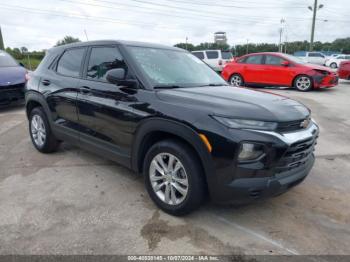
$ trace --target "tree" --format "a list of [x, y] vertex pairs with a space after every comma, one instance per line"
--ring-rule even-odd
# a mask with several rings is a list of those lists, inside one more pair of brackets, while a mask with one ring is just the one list
[[71, 36], [66, 36], [61, 40], [57, 41], [57, 42], [55, 46], [59, 46], [63, 45], [77, 42], [81, 42], [82, 41], [78, 38], [75, 38]]
[[28, 51], [28, 49], [27, 48], [23, 46], [23, 47], [20, 48], [20, 50], [22, 54], [26, 54]]
[[190, 51], [193, 51], [194, 49], [194, 45], [190, 43], [179, 43], [174, 46], [180, 48]]

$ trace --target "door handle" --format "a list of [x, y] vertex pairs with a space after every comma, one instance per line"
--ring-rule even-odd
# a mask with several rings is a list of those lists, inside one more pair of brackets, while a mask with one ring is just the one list
[[50, 80], [44, 79], [43, 81], [42, 79], [42, 84], [45, 86], [49, 86], [51, 84]]
[[91, 88], [87, 86], [81, 86], [80, 88], [80, 92], [83, 94], [87, 94], [91, 92]]

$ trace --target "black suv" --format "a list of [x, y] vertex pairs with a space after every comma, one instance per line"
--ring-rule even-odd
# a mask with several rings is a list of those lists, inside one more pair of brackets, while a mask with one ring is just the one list
[[40, 152], [47, 153], [55, 151], [61, 141], [70, 142], [97, 153], [144, 175], [146, 187], [151, 198], [162, 210], [175, 215], [181, 215], [196, 209], [206, 197], [221, 202], [246, 202], [280, 194], [299, 183], [306, 177], [314, 163], [314, 148], [318, 134], [318, 127], [310, 117], [310, 112], [305, 106], [288, 98], [267, 93], [229, 86], [221, 77], [195, 56], [181, 49], [153, 44], [123, 41], [98, 41], [66, 45], [50, 49], [36, 71], [32, 73], [27, 84], [26, 105], [30, 134], [33, 144]]

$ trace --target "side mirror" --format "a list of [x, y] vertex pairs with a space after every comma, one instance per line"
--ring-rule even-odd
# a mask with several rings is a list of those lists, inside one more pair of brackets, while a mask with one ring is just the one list
[[112, 84], [125, 86], [133, 88], [137, 88], [137, 84], [138, 82], [134, 79], [126, 79], [126, 70], [123, 68], [115, 68], [117, 69], [112, 69], [107, 72], [106, 78], [108, 82], [112, 83]]
[[25, 65], [21, 62], [19, 62], [19, 65], [23, 67], [25, 67]]
[[289, 61], [283, 61], [281, 64], [282, 66], [287, 67], [290, 65]]

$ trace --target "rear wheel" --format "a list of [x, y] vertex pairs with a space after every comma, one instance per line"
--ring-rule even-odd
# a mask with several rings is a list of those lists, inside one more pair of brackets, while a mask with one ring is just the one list
[[294, 82], [294, 87], [298, 90], [303, 92], [310, 91], [313, 87], [312, 78], [306, 75], [301, 75], [296, 78]]
[[48, 153], [56, 151], [58, 147], [59, 143], [54, 136], [49, 125], [48, 120], [44, 111], [41, 107], [36, 107], [30, 112], [29, 121], [29, 130], [31, 139], [33, 144], [37, 150], [43, 153]]
[[334, 62], [330, 64], [330, 66], [332, 69], [336, 69], [337, 67], [337, 63]]
[[143, 170], [146, 188], [151, 198], [159, 208], [168, 213], [174, 215], [184, 215], [198, 208], [203, 201], [205, 188], [200, 165], [192, 149], [183, 142], [176, 140], [170, 139], [159, 142], [152, 146], [146, 155], [144, 162], [144, 166]]
[[232, 86], [233, 86], [237, 87], [245, 85], [244, 84], [244, 82], [242, 76], [238, 74], [234, 74], [230, 77], [229, 82]]

